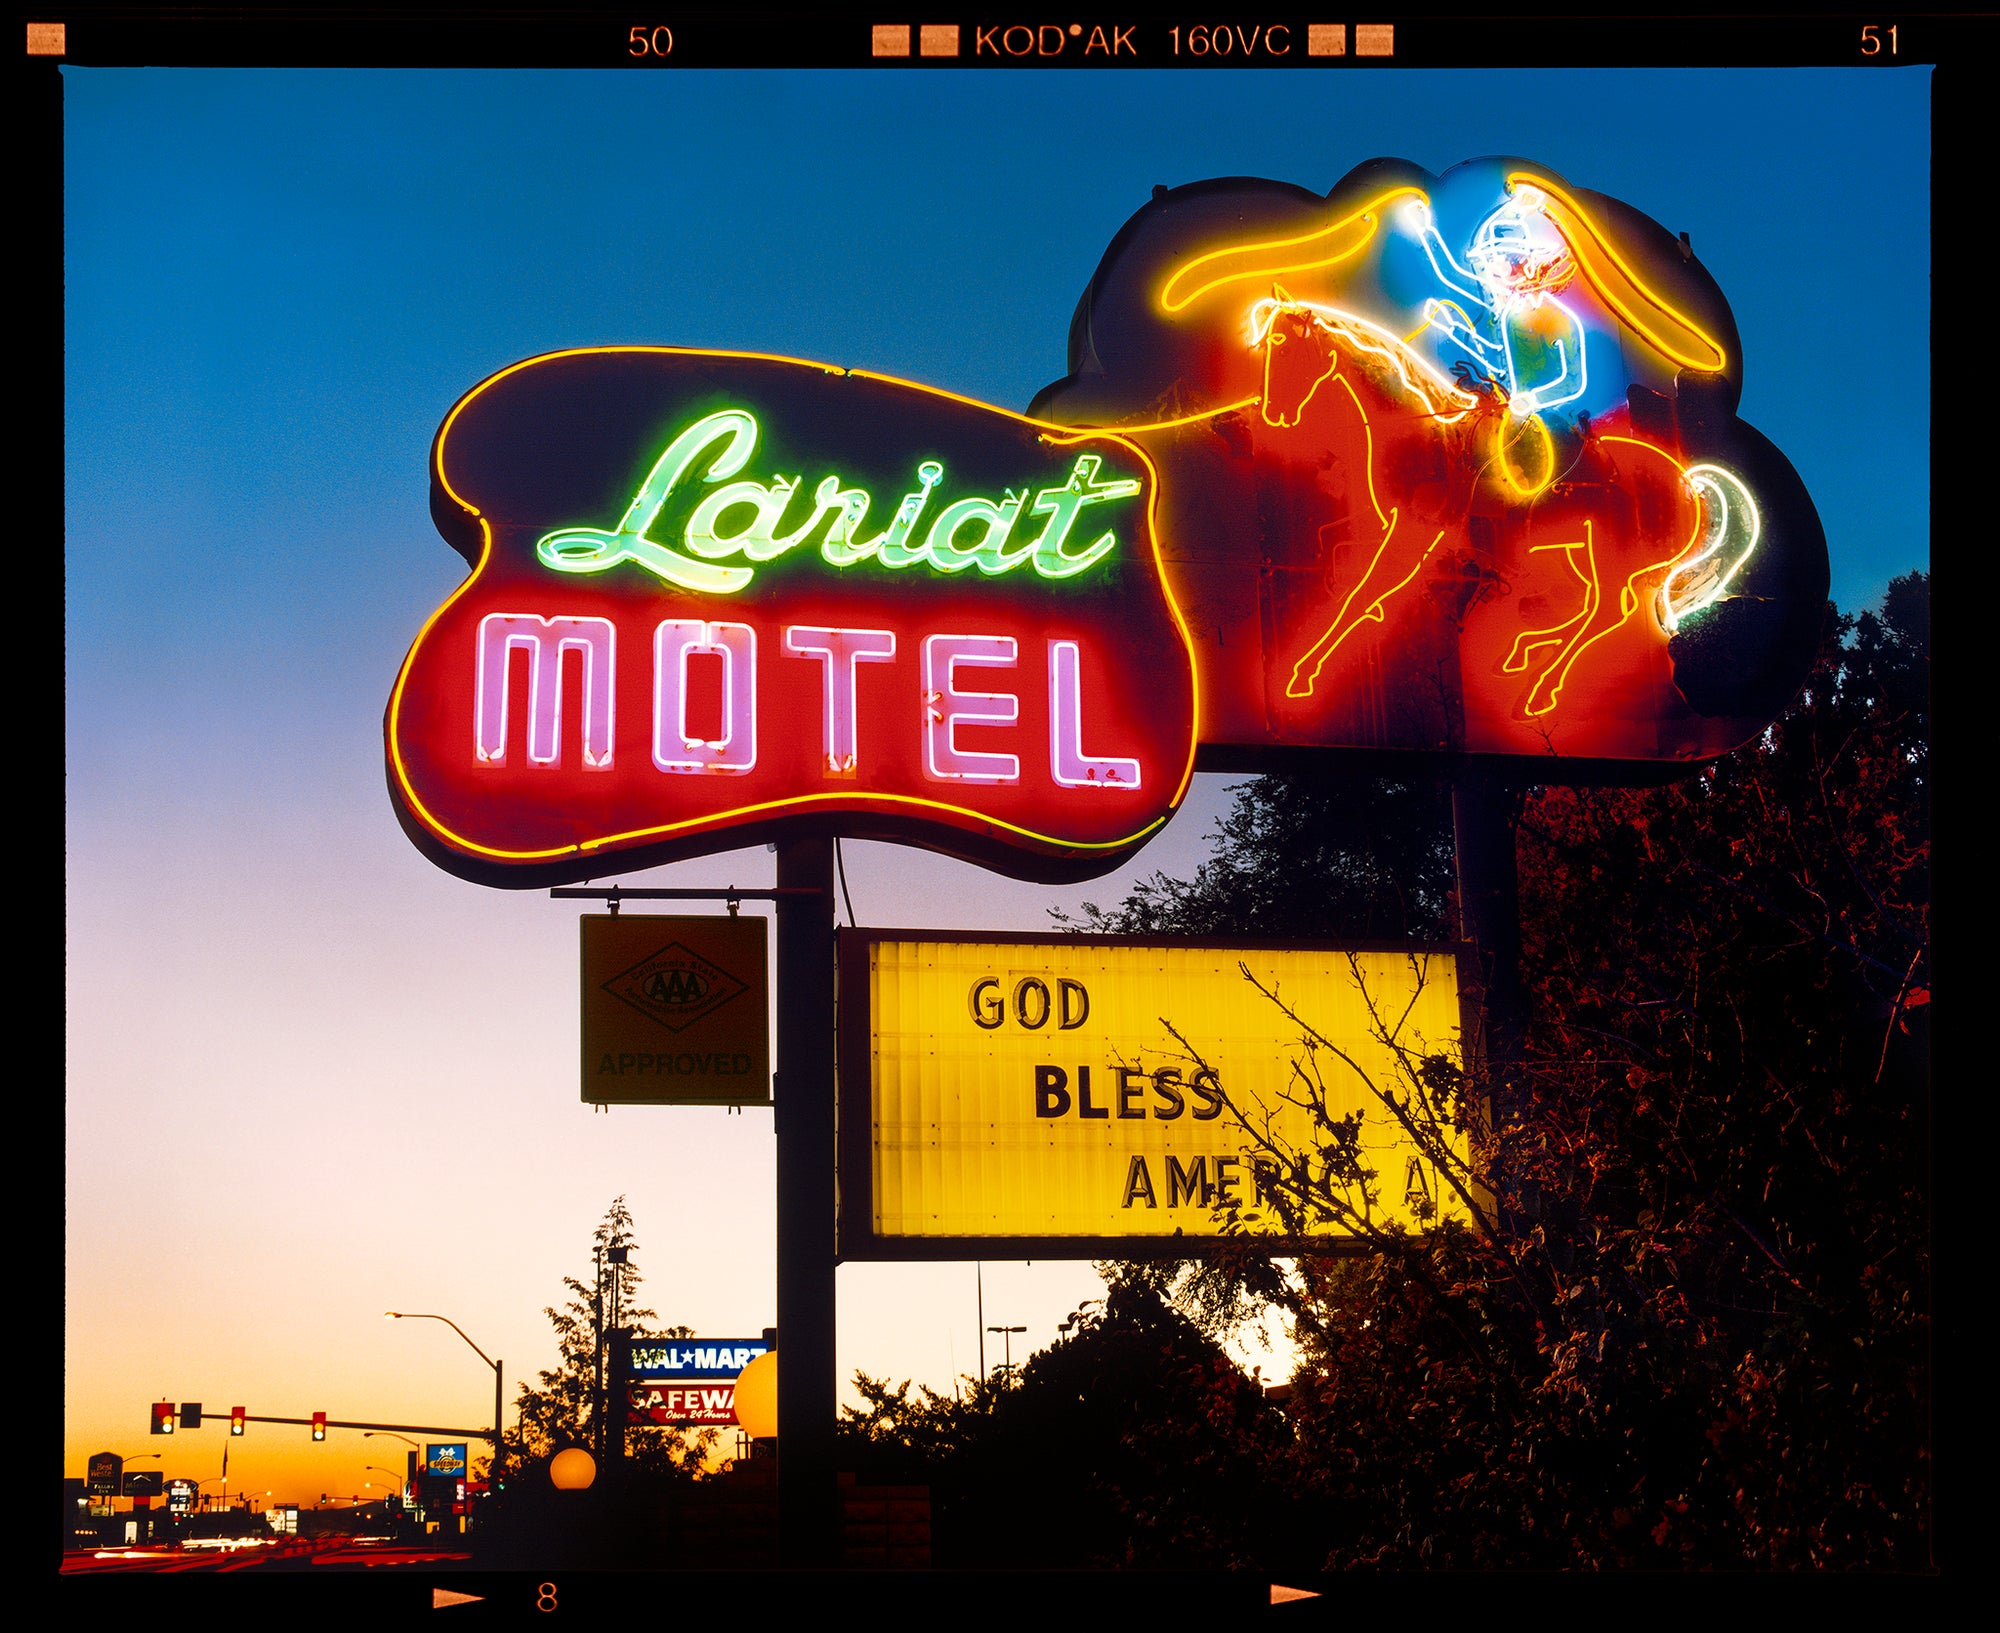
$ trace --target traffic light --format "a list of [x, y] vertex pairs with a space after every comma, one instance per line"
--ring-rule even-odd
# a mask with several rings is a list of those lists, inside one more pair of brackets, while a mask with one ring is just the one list
[[230, 1435], [235, 1436], [241, 1436], [245, 1433], [246, 1423], [246, 1408], [240, 1405], [231, 1407], [230, 1416]]
[[180, 1427], [184, 1429], [200, 1429], [202, 1417], [202, 1403], [195, 1403], [182, 1403], [180, 1407]]
[[314, 1413], [312, 1417], [311, 1438], [315, 1441], [324, 1441], [326, 1437], [326, 1424], [327, 1414], [323, 1411]]
[[169, 1435], [175, 1432], [175, 1403], [160, 1400], [151, 1406], [151, 1433], [157, 1435]]

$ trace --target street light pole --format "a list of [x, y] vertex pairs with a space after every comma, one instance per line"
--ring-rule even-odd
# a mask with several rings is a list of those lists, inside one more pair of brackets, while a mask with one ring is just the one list
[[604, 1392], [604, 1301], [603, 1297], [604, 1245], [600, 1242], [594, 1247], [593, 1320], [593, 1372], [590, 1438], [596, 1462], [600, 1465], [604, 1462], [603, 1439]]
[[493, 1452], [490, 1476], [496, 1483], [504, 1462], [504, 1443], [502, 1437], [503, 1405], [503, 1362], [490, 1358], [450, 1317], [428, 1313], [385, 1311], [385, 1319], [433, 1319], [441, 1321], [452, 1328], [484, 1362], [495, 1371], [493, 1433]]
[[422, 1447], [420, 1443], [406, 1435], [389, 1431], [364, 1431], [363, 1438], [373, 1438], [379, 1436], [398, 1439], [413, 1449], [408, 1458], [408, 1471], [405, 1478], [404, 1489], [406, 1506], [415, 1509], [415, 1494], [419, 1488], [417, 1483]]
[[1003, 1370], [1011, 1380], [1012, 1376], [1011, 1359], [1011, 1335], [1027, 1331], [1026, 1326], [1002, 1326], [989, 1326], [985, 1330], [1003, 1335], [1004, 1355]]
[[126, 1495], [125, 1489], [126, 1478], [125, 1465], [132, 1461], [143, 1460], [161, 1460], [164, 1454], [152, 1453], [150, 1454], [134, 1454], [130, 1457], [120, 1456], [119, 1491], [115, 1494], [121, 1497]]

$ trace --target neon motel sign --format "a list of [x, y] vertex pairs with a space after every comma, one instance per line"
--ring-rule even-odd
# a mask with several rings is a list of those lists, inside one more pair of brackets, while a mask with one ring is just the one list
[[448, 414], [432, 447], [432, 516], [473, 570], [416, 637], [385, 718], [390, 791], [407, 832], [440, 865], [482, 882], [526, 886], [593, 877], [803, 829], [920, 843], [1028, 877], [1083, 878], [1113, 867], [1165, 824], [1197, 766], [1248, 768], [1285, 749], [1363, 750], [1432, 760], [1535, 758], [1537, 778], [1629, 776], [1646, 762], [1695, 765], [1760, 731], [1805, 674], [1826, 589], [1825, 541], [1790, 464], [1734, 413], [1742, 366], [1728, 304], [1682, 243], [1633, 210], [1520, 161], [1478, 160], [1436, 177], [1395, 160], [1363, 165], [1325, 197], [1270, 182], [1208, 182], [1158, 195], [1114, 240], [1072, 324], [1071, 370], [1022, 415], [868, 372], [762, 355], [657, 347], [589, 348], [527, 359], [478, 384]]
[[[493, 378], [456, 407], [436, 439], [436, 515], [476, 570], [420, 635], [389, 706], [391, 781], [412, 836], [445, 865], [479, 878], [527, 883], [604, 873], [806, 821], [885, 838], [913, 838], [1049, 875], [1096, 872], [1158, 829], [1179, 801], [1193, 768], [1195, 697], [1190, 641], [1159, 576], [1150, 511], [1158, 486], [1141, 449], [1118, 437], [1048, 427], [940, 392], [785, 360], [631, 347], [537, 358]], [[595, 434], [542, 440], [539, 427], [588, 423]]]

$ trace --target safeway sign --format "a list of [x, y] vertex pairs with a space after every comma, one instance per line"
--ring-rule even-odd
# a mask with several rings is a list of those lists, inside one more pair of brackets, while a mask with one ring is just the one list
[[706, 1427], [735, 1425], [737, 1421], [734, 1405], [735, 1383], [730, 1381], [682, 1385], [636, 1384], [632, 1387], [630, 1417], [639, 1422], [672, 1427]]

